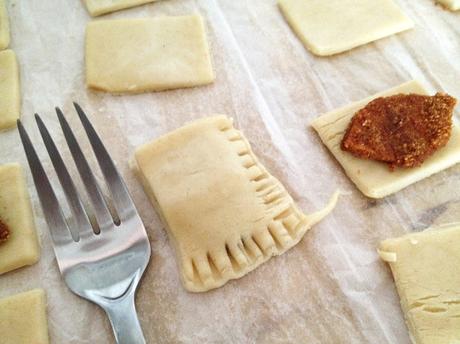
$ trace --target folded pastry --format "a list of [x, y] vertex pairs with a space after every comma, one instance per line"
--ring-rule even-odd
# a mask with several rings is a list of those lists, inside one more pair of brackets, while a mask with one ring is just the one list
[[46, 310], [46, 296], [44, 290], [40, 289], [36, 289], [0, 299], [0, 343], [5, 344], [49, 344]]
[[381, 244], [379, 250], [382, 259], [390, 264], [401, 301], [401, 304], [413, 342], [417, 344], [452, 344], [460, 342], [460, 225], [453, 225], [443, 229], [433, 229], [411, 234], [398, 238], [385, 240]]
[[325, 209], [307, 216], [298, 208], [281, 183], [266, 170], [253, 153], [249, 144], [241, 132], [233, 127], [232, 120], [224, 116], [216, 116], [202, 119], [174, 131], [150, 143], [143, 145], [136, 150], [133, 164], [151, 201], [163, 218], [177, 254], [184, 286], [188, 291], [201, 292], [222, 286], [229, 280], [241, 277], [273, 256], [281, 254], [299, 242], [307, 230], [330, 212], [338, 199], [336, 194]]
[[460, 10], [460, 0], [437, 0], [437, 2], [446, 7], [450, 10], [454, 11], [459, 10]]
[[20, 115], [21, 96], [20, 95], [19, 69], [15, 53], [12, 50], [8, 49], [0, 52], [0, 131], [6, 129], [13, 128], [16, 124], [16, 122]]

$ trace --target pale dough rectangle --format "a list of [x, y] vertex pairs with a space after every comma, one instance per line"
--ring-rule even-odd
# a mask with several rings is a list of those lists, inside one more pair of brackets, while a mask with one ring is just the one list
[[5, 49], [7, 48], [10, 42], [10, 37], [9, 22], [8, 15], [5, 2], [4, 0], [0, 0], [0, 50]]
[[452, 344], [460, 342], [460, 225], [457, 224], [446, 228], [432, 229], [419, 233], [414, 233], [398, 238], [385, 240], [380, 245], [379, 251], [382, 259], [388, 262], [391, 268], [400, 298], [402, 307], [413, 342], [417, 344]]
[[215, 116], [196, 121], [142, 146], [136, 150], [133, 167], [139, 176], [152, 203], [158, 210], [167, 227], [170, 238], [175, 247], [182, 280], [186, 289], [195, 292], [201, 292], [221, 286], [231, 279], [240, 278], [273, 256], [281, 254], [299, 242], [307, 230], [332, 210], [337, 199], [336, 194], [325, 209], [306, 215], [297, 206], [282, 184], [264, 168], [252, 151], [248, 142], [242, 133], [233, 127], [232, 120], [224, 116]]
[[357, 158], [348, 152], [342, 151], [340, 144], [344, 134], [354, 114], [375, 98], [402, 93], [408, 93], [427, 94], [426, 89], [416, 81], [412, 81], [341, 108], [322, 115], [311, 123], [319, 135], [322, 141], [342, 166], [347, 175], [366, 196], [373, 198], [381, 198], [401, 190], [409, 185], [456, 164], [460, 161], [460, 128], [455, 120], [450, 140], [446, 146], [438, 151], [429, 158], [419, 167], [407, 169], [400, 168], [391, 172], [386, 164], [374, 161]]
[[16, 124], [16, 122], [20, 115], [21, 96], [20, 95], [19, 69], [15, 53], [11, 50], [8, 49], [0, 52], [0, 131], [6, 129], [13, 128]]
[[453, 11], [459, 10], [460, 8], [460, 0], [438, 0], [436, 1], [449, 9]]
[[0, 299], [0, 344], [48, 344], [49, 342], [46, 309], [46, 295], [43, 289], [36, 289], [25, 292]]
[[97, 16], [108, 13], [136, 6], [157, 1], [158, 0], [84, 0], [86, 5], [87, 9], [91, 16]]
[[0, 275], [7, 272], [27, 265], [31, 265], [37, 262], [39, 258], [39, 247], [30, 200], [24, 175], [22, 169], [19, 164], [8, 164], [4, 165], [0, 165], [0, 217], [10, 230], [10, 238], [5, 242], [0, 244]]
[[113, 93], [155, 91], [203, 85], [214, 82], [214, 75], [203, 20], [198, 14], [189, 16], [162, 17], [143, 19], [130, 19], [95, 21], [88, 24], [86, 34], [86, 82], [88, 87]]
[[279, 0], [279, 6], [287, 21], [306, 47], [316, 55], [325, 56], [337, 54], [399, 32], [412, 28], [413, 23], [399, 8], [392, 0]]

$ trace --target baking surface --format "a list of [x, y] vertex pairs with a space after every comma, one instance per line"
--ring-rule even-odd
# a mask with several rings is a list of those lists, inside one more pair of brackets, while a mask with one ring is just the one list
[[[307, 52], [285, 22], [274, 0], [167, 0], [112, 14], [102, 18], [117, 18], [200, 13], [205, 19], [217, 79], [213, 85], [198, 88], [137, 95], [117, 96], [85, 90], [83, 64], [85, 23], [91, 20], [81, 2], [53, 0], [7, 1], [12, 31], [11, 48], [16, 52], [20, 64], [23, 100], [23, 120], [49, 172], [52, 168], [34, 122], [33, 113], [40, 112], [60, 147], [66, 147], [53, 108], [60, 104], [88, 153], [90, 149], [70, 102], [77, 100], [88, 113], [122, 172], [145, 223], [152, 246], [152, 258], [138, 292], [137, 308], [148, 343], [410, 343], [389, 269], [378, 257], [376, 247], [381, 240], [437, 224], [458, 221], [460, 210], [460, 166], [451, 168], [379, 201], [368, 200], [352, 184], [308, 124], [318, 115], [413, 79], [421, 80], [430, 91], [443, 90], [460, 99], [460, 14], [444, 10], [431, 0], [397, 0], [403, 11], [416, 23], [414, 29], [333, 57], [319, 58]], [[137, 146], [197, 118], [218, 113], [230, 115], [248, 138], [255, 152], [270, 171], [285, 184], [292, 196], [307, 213], [323, 206], [337, 187], [345, 192], [333, 213], [312, 229], [296, 247], [264, 264], [247, 276], [208, 293], [190, 294], [183, 289], [167, 236], [140, 185], [128, 167], [128, 158]], [[69, 292], [61, 279], [31, 177], [28, 172], [28, 180], [43, 254], [38, 264], [0, 276], [0, 297], [40, 287], [47, 290], [49, 331], [52, 343], [113, 343], [109, 322], [101, 309]], [[19, 161], [28, 170], [17, 130], [0, 133], [0, 163]], [[70, 153], [63, 148], [65, 160], [70, 162]]]

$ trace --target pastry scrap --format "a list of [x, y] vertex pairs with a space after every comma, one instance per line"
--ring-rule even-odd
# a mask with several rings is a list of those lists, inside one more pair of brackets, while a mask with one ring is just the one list
[[415, 344], [448, 344], [460, 342], [460, 226], [456, 225], [442, 229], [433, 229], [418, 233], [410, 234], [399, 238], [385, 240], [380, 245], [379, 251], [381, 258], [390, 265], [401, 301], [401, 304], [412, 339]]
[[5, 165], [0, 165], [0, 216], [1, 220], [8, 228], [10, 235], [8, 239], [0, 245], [0, 275], [7, 272], [27, 265], [31, 265], [37, 262], [39, 258], [39, 249], [38, 240], [35, 228], [33, 215], [29, 199], [26, 182], [20, 165], [16, 164], [9, 164]]
[[421, 166], [410, 168], [401, 168], [391, 171], [386, 164], [377, 161], [361, 159], [341, 149], [341, 144], [354, 115], [368, 104], [377, 98], [386, 97], [402, 94], [412, 94], [427, 95], [426, 89], [419, 83], [414, 80], [389, 90], [322, 115], [312, 122], [312, 126], [317, 132], [325, 145], [341, 165], [347, 175], [360, 191], [367, 196], [373, 198], [381, 198], [394, 193], [414, 183], [460, 162], [460, 127], [454, 118], [450, 134], [450, 139], [444, 147], [440, 148], [425, 160]]
[[85, 0], [86, 7], [91, 16], [97, 16], [108, 13], [113, 12], [124, 9], [137, 6], [148, 3], [156, 1], [157, 0]]
[[20, 100], [19, 71], [15, 53], [11, 50], [0, 51], [0, 126], [0, 130], [8, 129], [16, 125], [16, 121], [20, 115]]
[[98, 90], [116, 93], [136, 93], [150, 91], [158, 91], [203, 85], [212, 83], [215, 77], [212, 67], [203, 19], [198, 15], [185, 16], [163, 17], [136, 19], [104, 20], [90, 22], [87, 27], [86, 34], [86, 82], [88, 87]]
[[338, 195], [334, 195], [327, 207], [308, 216], [300, 210], [281, 183], [267, 171], [254, 154], [248, 142], [241, 132], [233, 127], [232, 120], [224, 116], [216, 116], [195, 121], [137, 149], [133, 165], [152, 203], [161, 215], [175, 248], [183, 282], [186, 289], [193, 292], [202, 292], [221, 286], [231, 279], [240, 278], [273, 256], [281, 254], [299, 242], [307, 230], [329, 213], [335, 205]]
[[7, 241], [9, 237], [10, 233], [7, 225], [0, 219], [0, 244]]
[[434, 97], [414, 94], [399, 94], [387, 97], [381, 97], [373, 100], [354, 115], [341, 143], [341, 148], [360, 158], [386, 162], [392, 170], [396, 167], [403, 167], [407, 168], [419, 166], [430, 156], [440, 148], [445, 146], [449, 140], [452, 126], [452, 114], [456, 103], [456, 99], [446, 94], [437, 93]]
[[[0, 50], [7, 48], [9, 44], [10, 40], [9, 22], [8, 15], [6, 7], [5, 0], [0, 0]], [[1, 65], [0, 68], [1, 70]]]
[[453, 11], [460, 10], [460, 0], [438, 0], [436, 1], [450, 10]]
[[40, 289], [36, 289], [0, 299], [0, 342], [3, 344], [48, 344], [49, 342], [46, 309], [46, 296], [44, 290]]
[[340, 53], [385, 37], [413, 28], [413, 23], [392, 0], [279, 0], [279, 6], [281, 11], [291, 27], [306, 47], [313, 53], [320, 56], [326, 56]]

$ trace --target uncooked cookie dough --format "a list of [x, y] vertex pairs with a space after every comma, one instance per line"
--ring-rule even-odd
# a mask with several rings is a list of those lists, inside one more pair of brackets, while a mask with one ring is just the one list
[[[4, 0], [0, 0], [0, 50], [7, 48], [9, 44], [10, 40], [9, 23], [8, 18], [8, 14], [6, 8], [5, 2]], [[1, 70], [1, 65], [0, 67], [0, 72]], [[1, 78], [1, 73], [0, 75], [0, 80]]]
[[401, 190], [409, 185], [460, 162], [460, 128], [456, 120], [453, 120], [454, 124], [449, 142], [445, 147], [438, 150], [419, 167], [408, 169], [398, 169], [391, 172], [386, 164], [374, 161], [357, 158], [341, 149], [340, 145], [345, 132], [354, 114], [375, 98], [403, 93], [416, 93], [426, 95], [427, 91], [422, 85], [414, 80], [399, 86], [360, 101], [322, 115], [312, 122], [312, 126], [318, 133], [322, 141], [342, 166], [345, 172], [363, 194], [372, 198], [381, 198]]
[[460, 342], [460, 225], [455, 225], [442, 229], [433, 229], [418, 233], [410, 234], [399, 238], [386, 240], [381, 243], [379, 250], [381, 258], [390, 264], [401, 301], [401, 304], [413, 342], [417, 344], [451, 344]]
[[35, 289], [30, 291], [14, 295], [6, 298], [0, 299], [0, 342], [3, 344], [49, 344], [46, 310], [46, 296], [44, 290], [40, 289]]
[[399, 8], [392, 0], [279, 0], [279, 6], [287, 21], [306, 47], [316, 55], [324, 56], [337, 54], [399, 32], [412, 28], [413, 23]]
[[38, 241], [35, 229], [34, 220], [26, 184], [22, 169], [19, 164], [9, 164], [5, 165], [0, 165], [0, 217], [3, 223], [8, 227], [9, 233], [9, 239], [0, 244], [0, 275], [7, 272], [27, 265], [31, 265], [37, 262], [39, 258], [39, 248]]
[[460, 0], [437, 0], [437, 2], [449, 9], [453, 11], [459, 10], [460, 8]]
[[148, 3], [153, 2], [158, 0], [84, 0], [86, 5], [87, 9], [91, 16], [97, 16], [108, 13]]
[[209, 84], [213, 82], [214, 77], [203, 20], [198, 14], [189, 16], [163, 17], [144, 19], [130, 19], [95, 21], [88, 24], [86, 35], [86, 82], [88, 87], [113, 93], [156, 91]]
[[0, 51], [0, 130], [8, 129], [16, 125], [16, 122], [20, 115], [20, 101], [19, 71], [15, 53], [11, 50]]
[[181, 276], [186, 289], [193, 292], [203, 292], [223, 285], [229, 280], [241, 277], [273, 256], [281, 254], [299, 242], [307, 230], [330, 212], [336, 204], [337, 193], [325, 209], [306, 216], [296, 205], [281, 183], [266, 170], [253, 153], [248, 142], [241, 132], [233, 127], [232, 120], [223, 115], [202, 119], [178, 129], [136, 150], [133, 164], [153, 205], [157, 208], [168, 228], [169, 235], [175, 247], [181, 271]]

